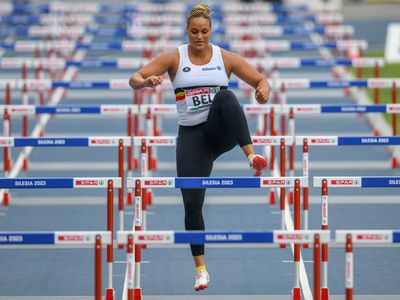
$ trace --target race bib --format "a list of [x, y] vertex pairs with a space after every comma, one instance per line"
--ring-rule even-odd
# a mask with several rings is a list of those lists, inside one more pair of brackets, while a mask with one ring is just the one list
[[202, 87], [198, 88], [190, 89], [185, 90], [185, 98], [187, 106], [187, 111], [190, 112], [195, 112], [204, 111], [208, 110], [212, 103], [215, 95], [221, 89], [218, 87]]

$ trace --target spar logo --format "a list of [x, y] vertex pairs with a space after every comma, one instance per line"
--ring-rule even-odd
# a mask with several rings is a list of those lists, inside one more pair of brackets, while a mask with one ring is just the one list
[[176, 112], [176, 108], [174, 107], [154, 107], [153, 110], [155, 112]]
[[388, 111], [391, 112], [400, 112], [400, 106], [395, 105], [391, 106], [388, 105]]
[[269, 144], [276, 143], [276, 139], [266, 138], [254, 138], [253, 141], [255, 143], [264, 143]]
[[379, 88], [390, 87], [390, 82], [386, 81], [379, 81], [369, 80], [368, 85], [371, 88]]
[[173, 142], [169, 139], [155, 138], [157, 139], [149, 139], [149, 143], [154, 145], [155, 143], [156, 145], [159, 144], [157, 145], [164, 144], [170, 144]]
[[11, 140], [7, 139], [0, 139], [0, 146], [7, 145], [11, 145]]
[[89, 236], [81, 235], [59, 235], [57, 239], [60, 242], [80, 242], [89, 241], [90, 239], [90, 237]]
[[295, 111], [299, 113], [304, 112], [302, 113], [309, 112], [318, 112], [318, 109], [314, 107], [297, 107], [296, 106]]
[[246, 106], [245, 111], [249, 113], [254, 113], [263, 112], [264, 108], [262, 107], [247, 107]]
[[116, 141], [115, 140], [107, 139], [92, 139], [90, 142], [91, 145], [112, 145], [116, 144]]
[[171, 186], [172, 184], [172, 180], [166, 180], [162, 179], [164, 180], [145, 180], [144, 183], [145, 186]]
[[349, 185], [347, 186], [353, 185], [357, 185], [359, 184], [359, 180], [355, 179], [341, 179], [337, 180], [333, 179], [334, 180], [331, 180], [330, 184], [333, 185]]
[[335, 140], [334, 139], [326, 138], [312, 138], [311, 141], [312, 144], [329, 144], [334, 143]]
[[113, 107], [105, 107], [104, 109], [103, 107], [103, 112], [106, 113], [123, 113], [127, 111], [123, 108]]
[[263, 184], [266, 185], [276, 185], [278, 186], [287, 184], [288, 186], [290, 183], [289, 179], [288, 181], [287, 181], [283, 179], [279, 180], [276, 179], [272, 180], [263, 180]]
[[210, 94], [212, 90], [210, 89], [212, 88], [198, 88], [196, 89], [186, 90], [185, 93], [187, 97], [193, 96], [205, 94]]
[[32, 109], [28, 108], [16, 108], [14, 107], [9, 110], [13, 113], [28, 113], [32, 111]]
[[148, 234], [144, 235], [138, 235], [138, 241], [169, 241], [171, 239], [170, 236], [166, 235], [158, 234]]
[[87, 180], [77, 180], [75, 183], [76, 186], [102, 186], [104, 185], [104, 181], [102, 180], [93, 180], [89, 179]]
[[357, 234], [356, 237], [357, 240], [370, 241], [383, 241], [388, 240], [388, 236], [384, 234], [380, 234], [379, 233], [375, 234]]
[[303, 234], [297, 233], [299, 234], [293, 233], [295, 234], [278, 234], [277, 236], [277, 240], [280, 241], [296, 241], [304, 239], [308, 239], [308, 235], [307, 234]]

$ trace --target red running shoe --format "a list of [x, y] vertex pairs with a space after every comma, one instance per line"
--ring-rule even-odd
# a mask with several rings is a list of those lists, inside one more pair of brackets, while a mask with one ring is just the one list
[[266, 159], [262, 156], [258, 154], [256, 154], [249, 157], [249, 161], [250, 169], [251, 167], [254, 171], [254, 176], [258, 176], [257, 177], [261, 176], [263, 169], [265, 169], [267, 167], [267, 163]]

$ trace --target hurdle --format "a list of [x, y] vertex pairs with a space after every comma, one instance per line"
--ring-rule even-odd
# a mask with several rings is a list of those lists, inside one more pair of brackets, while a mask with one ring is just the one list
[[[123, 224], [124, 216], [123, 214], [124, 206], [124, 147], [132, 147], [132, 137], [91, 137], [71, 138], [67, 137], [57, 138], [0, 138], [0, 147], [8, 148], [11, 147], [85, 147], [118, 147], [118, 177], [120, 181], [118, 188], [118, 198], [119, 220], [119, 225], [122, 230]], [[9, 200], [8, 195], [4, 197], [3, 204], [8, 206]], [[7, 155], [4, 158], [4, 167], [6, 170]], [[5, 150], [3, 154], [7, 154]], [[132, 190], [130, 190], [131, 194]]]
[[[102, 300], [102, 249], [103, 245], [112, 246], [112, 234], [108, 231], [65, 231], [43, 232], [37, 232], [33, 231], [29, 232], [13, 231], [0, 231], [0, 249], [4, 246], [11, 246], [9, 245], [24, 247], [35, 245], [51, 245], [59, 248], [64, 246], [68, 246], [68, 249], [77, 248], [82, 245], [94, 247], [94, 300]], [[111, 299], [108, 296], [107, 299]]]
[[[400, 187], [400, 176], [360, 176], [342, 177], [336, 176], [338, 177], [313, 177], [313, 187], [321, 187], [322, 216], [322, 230], [328, 230], [328, 202], [329, 188], [343, 187], [350, 188], [361, 188], [384, 187]], [[327, 244], [322, 244], [322, 271], [326, 280], [322, 285], [322, 292], [327, 295], [329, 295], [329, 291], [327, 286], [328, 246]]]
[[[141, 245], [146, 244], [157, 244], [166, 247], [175, 244], [201, 244], [205, 243], [220, 244], [225, 243], [230, 245], [248, 243], [264, 243], [279, 244], [294, 243], [296, 248], [299, 249], [301, 243], [314, 244], [314, 289], [315, 299], [318, 299], [319, 289], [319, 280], [318, 276], [320, 268], [320, 264], [319, 249], [320, 243], [327, 243], [331, 240], [329, 231], [316, 230], [312, 231], [306, 231], [298, 230], [292, 231], [278, 230], [272, 231], [251, 231], [247, 232], [243, 231], [145, 231], [141, 232], [135, 231], [117, 231], [117, 242], [127, 244], [127, 267], [128, 281], [127, 290], [128, 300], [142, 300], [142, 294], [140, 284], [140, 257]], [[295, 269], [294, 283], [292, 293], [294, 300], [300, 300], [301, 296], [301, 292], [299, 280], [299, 273], [298, 262], [301, 257], [294, 255]]]
[[380, 245], [385, 244], [400, 243], [400, 231], [396, 230], [335, 230], [335, 241], [339, 243], [345, 244], [345, 290], [346, 300], [353, 300], [354, 278], [354, 261], [353, 246], [354, 244], [362, 246], [366, 244], [372, 244], [377, 247]]
[[108, 178], [104, 177], [83, 177], [61, 178], [32, 178], [28, 177], [26, 178], [0, 178], [0, 188], [9, 189], [71, 189], [100, 188], [107, 189], [107, 230], [111, 235], [111, 241], [107, 246], [108, 277], [108, 283], [106, 292], [107, 300], [111, 300], [114, 299], [114, 291], [112, 281], [113, 257], [113, 243], [112, 239], [113, 233], [113, 217], [114, 187], [119, 189], [122, 185], [122, 182], [120, 178], [112, 177]]
[[[126, 134], [128, 137], [137, 132], [136, 126], [139, 126], [132, 121], [138, 113], [138, 105], [89, 105], [66, 105], [46, 106], [38, 105], [40, 106], [30, 105], [0, 105], [0, 114], [4, 114], [4, 122], [6, 122], [6, 110], [8, 116], [28, 116], [48, 114], [55, 115], [78, 115], [82, 114], [106, 116], [117, 116], [126, 115]], [[128, 171], [131, 175], [133, 169], [137, 169], [139, 163], [134, 159], [134, 155], [132, 146], [128, 146], [127, 153]], [[131, 202], [132, 192], [128, 193], [128, 202]], [[9, 137], [9, 134], [4, 133], [4, 137]], [[43, 130], [41, 133], [41, 137], [43, 137]], [[22, 136], [27, 136], [27, 132], [26, 134]]]
[[[152, 188], [285, 188], [292, 187], [295, 189], [294, 198], [294, 230], [300, 230], [300, 188], [304, 186], [308, 186], [308, 178], [304, 177], [223, 177], [146, 177], [140, 177], [136, 178], [132, 177], [127, 177], [127, 187], [135, 188], [135, 213], [135, 230], [139, 231], [142, 229], [144, 222], [142, 210], [143, 210], [143, 199], [147, 194], [147, 189]], [[300, 247], [298, 244], [294, 251], [296, 259], [296, 268], [299, 273], [300, 267]], [[135, 248], [135, 258], [136, 266], [140, 271], [141, 247]], [[281, 204], [281, 209], [282, 231], [285, 227], [285, 212], [283, 203], [283, 210]]]

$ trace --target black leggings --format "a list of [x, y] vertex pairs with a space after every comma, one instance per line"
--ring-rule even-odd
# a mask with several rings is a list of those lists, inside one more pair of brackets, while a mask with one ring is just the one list
[[[252, 143], [245, 115], [235, 95], [229, 90], [221, 90], [215, 96], [206, 122], [193, 126], [179, 126], [179, 130], [176, 155], [177, 163], [177, 173], [178, 177], [209, 177], [211, 173], [214, 160], [237, 145], [244, 146]], [[181, 189], [185, 211], [185, 226], [186, 230], [203, 230], [205, 229], [202, 211], [206, 189]], [[204, 245], [191, 245], [192, 256], [204, 255]]]

